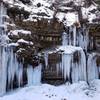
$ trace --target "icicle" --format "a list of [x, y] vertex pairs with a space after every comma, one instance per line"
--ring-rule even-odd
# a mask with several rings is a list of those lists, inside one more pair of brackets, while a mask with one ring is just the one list
[[6, 60], [7, 55], [6, 57], [5, 47], [1, 47], [2, 51], [1, 54], [2, 52], [2, 57], [1, 55], [2, 59], [1, 58], [2, 62], [1, 60], [0, 73], [0, 95], [4, 95], [2, 94], [6, 93], [6, 89], [7, 75], [7, 58]]
[[68, 41], [68, 45], [73, 45], [73, 39], [72, 36], [73, 38], [72, 32], [73, 34], [73, 29], [71, 25], [69, 28], [69, 36]]
[[28, 84], [29, 86], [32, 85], [40, 85], [41, 83], [41, 70], [42, 66], [41, 63], [38, 67], [37, 65], [36, 68], [32, 69], [34, 68], [30, 65], [28, 66], [27, 71]]
[[74, 26], [73, 31], [73, 46], [76, 46], [76, 26]]
[[59, 75], [60, 69], [60, 63], [56, 63], [56, 64], [57, 76]]
[[98, 79], [99, 77], [98, 69], [96, 63], [96, 53], [91, 53], [93, 54], [89, 54], [88, 61], [87, 71], [88, 77], [88, 81], [90, 81], [94, 79]]
[[12, 84], [11, 89], [12, 87], [13, 89], [13, 85], [12, 85], [14, 83], [12, 83], [11, 82], [13, 82], [14, 78], [15, 74], [15, 65], [16, 67], [15, 63], [14, 59], [15, 61], [14, 56], [14, 54], [12, 48], [11, 51], [9, 53], [9, 59], [8, 72], [8, 82], [10, 86], [10, 83], [11, 83], [11, 86]]
[[16, 62], [16, 72], [15, 72], [17, 77], [18, 83], [18, 87], [20, 87], [22, 85], [23, 81], [23, 65], [20, 63]]
[[4, 8], [3, 3], [0, 3], [0, 25], [4, 24], [3, 23], [3, 17], [2, 19], [3, 14], [3, 10]]
[[78, 42], [78, 46], [82, 47], [83, 49], [87, 51], [88, 43], [89, 45], [89, 40], [88, 31], [85, 26], [83, 28], [78, 30], [78, 34], [77, 38]]
[[[6, 92], [6, 88], [8, 87], [12, 89], [13, 89], [14, 86], [13, 85], [15, 77], [16, 75], [16, 80], [18, 83], [19, 88], [22, 84], [23, 80], [23, 66], [21, 62], [20, 64], [17, 60], [16, 54], [13, 52], [13, 48], [8, 46], [8, 44], [6, 43], [8, 43], [7, 39], [8, 39], [7, 35], [4, 33], [6, 33], [4, 23], [3, 17], [5, 16], [7, 12], [6, 13], [6, 8], [4, 6], [2, 2], [0, 2], [0, 95], [4, 94]], [[28, 75], [28, 83], [31, 84], [40, 84], [41, 82], [41, 70], [42, 66], [41, 64], [38, 66], [34, 69], [30, 65], [27, 71]], [[48, 57], [47, 55], [46, 64], [47, 66], [48, 64]]]
[[19, 88], [20, 87], [22, 83], [22, 78], [23, 80], [22, 76], [23, 78], [23, 66], [20, 62], [20, 65], [18, 61], [17, 62], [16, 54], [13, 53], [13, 49], [11, 47], [10, 49], [7, 53], [9, 54], [8, 59], [8, 67], [7, 65], [8, 71], [8, 86], [11, 86], [11, 89], [13, 89], [13, 84], [15, 76], [16, 76], [18, 83]]
[[62, 56], [62, 72], [64, 75], [64, 77], [65, 81], [68, 77], [68, 80], [70, 78], [70, 74], [71, 64], [71, 56], [72, 55], [63, 53]]
[[4, 24], [3, 15], [6, 13], [3, 13], [7, 11], [4, 9], [4, 7], [3, 3], [0, 3], [0, 36], [1, 34], [0, 39], [0, 61], [1, 59], [0, 63], [1, 61], [0, 66], [0, 95], [2, 95], [6, 92], [6, 88], [7, 76], [7, 58], [8, 60], [7, 54], [5, 50], [6, 49], [5, 44], [3, 47], [3, 44], [2, 46], [3, 42], [6, 42], [1, 40], [3, 40], [2, 37], [3, 33], [4, 35], [3, 24]]
[[74, 83], [79, 81], [79, 68], [78, 63], [73, 63], [72, 61], [72, 73], [71, 71], [72, 82]]
[[[3, 3], [1, 1], [0, 3], [0, 25], [1, 29], [3, 27], [5, 27], [4, 22], [4, 16], [8, 15], [7, 14], [7, 10]], [[2, 33], [1, 31], [1, 35], [4, 35]]]
[[87, 74], [86, 71], [86, 58], [85, 54], [83, 50], [81, 50], [80, 53], [81, 54], [80, 57], [81, 55], [80, 62], [80, 66], [79, 67], [81, 68], [80, 73], [80, 77], [81, 75], [80, 80], [83, 81], [87, 81], [86, 74]]
[[85, 81], [87, 81], [86, 74], [87, 74], [86, 71], [86, 59], [85, 54], [83, 50], [79, 50], [81, 51], [78, 51], [78, 58], [76, 59], [80, 60], [78, 62], [72, 61], [72, 72], [71, 74], [72, 78], [72, 82]]
[[68, 44], [67, 33], [63, 32], [62, 37], [62, 45], [65, 46]]
[[48, 66], [48, 52], [45, 52], [44, 55], [45, 65], [47, 69]]

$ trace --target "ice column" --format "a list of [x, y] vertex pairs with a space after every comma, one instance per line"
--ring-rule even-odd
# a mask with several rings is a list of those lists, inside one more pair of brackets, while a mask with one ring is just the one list
[[91, 53], [93, 54], [89, 54], [88, 59], [87, 73], [88, 75], [88, 81], [90, 81], [94, 79], [98, 79], [99, 77], [98, 68], [96, 64], [96, 53]]
[[41, 73], [42, 65], [40, 64], [34, 68], [30, 65], [28, 66], [27, 71], [28, 85], [28, 86], [33, 85], [40, 85], [41, 83]]
[[78, 56], [77, 57], [78, 61], [74, 62], [73, 60], [72, 65], [72, 73], [71, 74], [72, 78], [72, 82], [85, 81], [87, 81], [87, 78], [86, 73], [87, 75], [86, 70], [86, 58], [83, 50], [81, 49], [82, 50], [78, 51]]
[[70, 75], [71, 63], [72, 55], [71, 54], [67, 54], [63, 53], [62, 56], [62, 72], [65, 80], [68, 79], [69, 80], [70, 79]]
[[48, 54], [49, 56], [48, 52], [45, 52], [44, 55], [45, 65], [47, 69], [48, 66]]
[[62, 37], [62, 45], [64, 46], [68, 45], [68, 41], [67, 34], [66, 32], [63, 32]]

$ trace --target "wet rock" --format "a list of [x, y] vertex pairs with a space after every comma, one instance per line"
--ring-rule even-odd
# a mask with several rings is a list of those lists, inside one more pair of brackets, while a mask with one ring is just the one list
[[41, 7], [41, 3], [39, 3], [38, 2], [37, 7]]
[[100, 56], [97, 56], [96, 63], [99, 68], [100, 65]]
[[80, 60], [81, 56], [79, 52], [77, 50], [73, 55], [73, 62], [76, 63], [77, 61], [77, 64]]

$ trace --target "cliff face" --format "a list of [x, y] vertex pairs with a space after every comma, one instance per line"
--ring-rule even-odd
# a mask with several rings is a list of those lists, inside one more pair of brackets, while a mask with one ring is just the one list
[[[14, 48], [14, 52], [16, 52], [17, 56], [13, 54], [12, 48], [9, 52], [8, 59], [4, 56], [8, 53], [6, 49], [5, 48], [2, 55], [5, 57], [3, 59], [7, 59], [8, 63], [11, 58], [10, 62], [11, 64], [6, 68], [10, 67], [13, 70], [13, 65], [15, 64], [15, 69], [17, 72], [16, 68], [18, 68], [19, 64], [17, 61], [21, 62], [22, 66], [20, 78], [22, 78], [23, 77], [22, 72], [25, 73], [28, 71], [29, 78], [31, 81], [30, 76], [30, 70], [34, 68], [31, 68], [35, 66], [40, 66], [39, 68], [41, 68], [40, 61], [41, 62], [45, 65], [42, 68], [47, 68], [46, 71], [50, 70], [51, 78], [56, 74], [57, 78], [60, 71], [62, 75], [61, 77], [64, 78], [64, 81], [76, 82], [80, 80], [90, 81], [92, 79], [99, 78], [100, 72], [99, 68], [100, 64], [100, 59], [99, 55], [100, 49], [100, 38], [99, 31], [98, 31], [100, 26], [99, 22], [99, 18], [100, 12], [98, 8], [98, 5], [91, 1], [77, 0], [73, 1], [59, 0], [51, 1], [45, 0], [31, 0], [27, 1], [23, 0], [3, 0], [4, 3], [2, 3], [1, 8], [6, 7], [5, 12], [7, 8], [7, 14], [5, 13], [2, 17], [3, 9], [1, 12], [2, 19], [1, 17], [1, 20], [6, 23], [3, 23], [6, 27], [3, 26], [2, 30], [6, 29], [7, 34], [9, 38], [9, 45]], [[53, 49], [57, 46], [62, 44], [63, 45], [58, 51], [56, 50], [52, 56], [52, 51], [50, 56], [49, 56], [46, 51], [42, 56], [41, 50], [50, 48], [51, 46]], [[9, 80], [10, 81], [11, 81], [9, 77], [13, 77], [12, 80], [14, 79], [14, 71], [11, 72], [13, 73], [9, 75], [8, 74]], [[27, 79], [25, 74], [25, 80], [22, 81], [24, 81], [28, 80]], [[14, 82], [10, 82], [10, 86]], [[1, 40], [5, 42], [4, 38]], [[42, 80], [40, 76], [39, 81]], [[40, 75], [41, 73], [42, 72], [37, 73]], [[45, 76], [45, 72], [43, 77], [44, 78]], [[13, 62], [13, 58], [14, 60], [16, 62]], [[17, 73], [17, 78], [19, 77]], [[28, 66], [28, 65], [32, 65], [33, 66]], [[93, 31], [91, 31], [92, 29], [93, 27]], [[60, 56], [58, 55], [56, 54], [60, 54]], [[10, 72], [10, 68], [9, 71], [7, 72]], [[79, 74], [76, 73], [79, 72]], [[31, 74], [32, 75], [33, 71]], [[54, 74], [51, 73], [53, 72]]]
[[[62, 40], [61, 37], [63, 32], [65, 31], [69, 33], [68, 31], [70, 26], [76, 25], [77, 28], [83, 27], [83, 24], [98, 24], [99, 22], [100, 17], [99, 6], [96, 4], [91, 0], [90, 1], [86, 0], [72, 0], [68, 1], [64, 0], [60, 1], [61, 0], [8, 0], [3, 0], [7, 8], [8, 19], [6, 17], [8, 29], [10, 41], [10, 42], [14, 44], [10, 44], [16, 46], [15, 50], [22, 58], [24, 57], [29, 62], [29, 58], [31, 62], [30, 63], [33, 64], [32, 59], [33, 58], [38, 54], [36, 53], [42, 49], [52, 46], [60, 45]], [[90, 37], [91, 41], [99, 41], [99, 39], [95, 39], [99, 37], [97, 36], [91, 35], [93, 32], [92, 33], [90, 32]], [[97, 44], [98, 43], [94, 44], [93, 45], [91, 50], [93, 50]], [[31, 58], [31, 54], [33, 54], [32, 56]], [[30, 33], [31, 31], [31, 35]]]
[[[69, 26], [76, 22], [76, 21], [81, 20], [77, 17], [80, 15], [83, 19], [87, 19], [87, 21], [92, 22], [92, 20], [98, 17], [99, 12], [98, 7], [100, 7], [91, 0], [90, 1], [88, 0], [69, 0], [71, 1], [67, 0], [68, 1], [64, 0], [60, 1], [61, 0], [28, 0], [27, 2], [23, 0], [12, 0], [6, 1], [8, 0], [3, 0], [8, 6], [10, 12], [13, 12], [13, 14], [15, 17], [14, 13], [18, 14], [18, 13], [22, 15], [20, 16], [19, 16], [21, 20], [28, 20], [32, 21], [32, 20], [36, 21], [38, 19], [44, 18], [49, 20], [50, 19], [54, 18], [55, 17], [60, 21], [66, 22], [67, 23], [63, 23], [68, 26]], [[15, 20], [19, 17], [17, 15]], [[73, 15], [72, 16], [72, 17], [69, 16]], [[80, 11], [82, 12], [79, 12]]]

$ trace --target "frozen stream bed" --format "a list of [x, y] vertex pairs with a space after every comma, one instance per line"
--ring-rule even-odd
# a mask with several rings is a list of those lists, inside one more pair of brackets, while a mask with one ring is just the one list
[[27, 87], [27, 86], [21, 89], [17, 89], [17, 90], [13, 92], [9, 92], [11, 93], [5, 95], [5, 96], [0, 97], [0, 100], [100, 100], [100, 80], [95, 80], [91, 82], [90, 83], [89, 87], [86, 82], [82, 81], [77, 83], [71, 84], [71, 85], [67, 83], [64, 85], [58, 86], [54, 86], [47, 84], [42, 84], [39, 86], [33, 86]]

